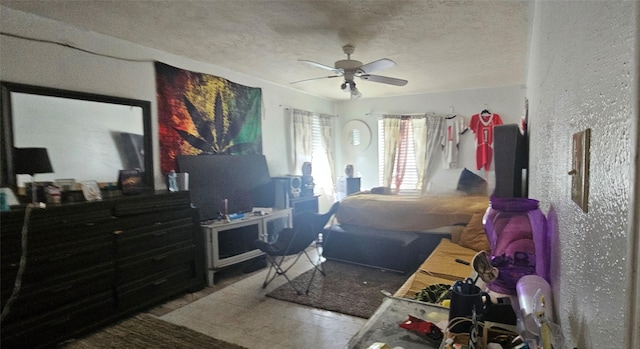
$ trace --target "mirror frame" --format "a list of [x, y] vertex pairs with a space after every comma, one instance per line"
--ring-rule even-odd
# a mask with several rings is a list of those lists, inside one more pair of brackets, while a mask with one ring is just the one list
[[[143, 187], [148, 188], [154, 188], [154, 177], [151, 114], [151, 102], [147, 101], [104, 95], [53, 88], [4, 81], [0, 81], [1, 93], [1, 109], [0, 127], [2, 140], [0, 144], [0, 155], [1, 159], [0, 170], [0, 187], [9, 187], [17, 193], [17, 177], [14, 170], [13, 151], [14, 147], [13, 120], [11, 101], [11, 93], [22, 93], [65, 98], [140, 107], [142, 110], [144, 138], [144, 150], [145, 154], [144, 161], [145, 169], [143, 177]], [[114, 172], [114, 178], [116, 183], [118, 174]]]

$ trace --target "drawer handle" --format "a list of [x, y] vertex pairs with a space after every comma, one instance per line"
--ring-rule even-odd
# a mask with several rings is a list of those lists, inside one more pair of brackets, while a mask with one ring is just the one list
[[60, 318], [59, 318], [52, 322], [50, 326], [53, 326], [62, 324], [70, 321], [71, 319], [71, 317], [69, 316], [64, 316]]
[[163, 256], [158, 256], [153, 258], [154, 263], [155, 262], [158, 262], [163, 260], [166, 259], [167, 256], [165, 255], [161, 255]]
[[158, 280], [153, 283], [154, 286], [157, 286], [167, 282], [167, 280], [165, 277], [164, 279]]
[[66, 259], [73, 255], [69, 253], [64, 253], [66, 254], [59, 254], [53, 257], [49, 258], [48, 259], [49, 262], [56, 262], [65, 259]]
[[65, 285], [57, 287], [51, 289], [52, 292], [57, 293], [64, 291], [66, 291], [72, 288], [74, 286], [72, 285]]

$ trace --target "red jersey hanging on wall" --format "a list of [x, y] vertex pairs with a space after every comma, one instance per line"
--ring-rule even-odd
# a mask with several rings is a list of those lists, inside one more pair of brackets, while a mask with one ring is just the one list
[[490, 169], [493, 152], [492, 146], [493, 142], [493, 127], [499, 125], [503, 124], [501, 119], [498, 114], [491, 113], [484, 109], [481, 113], [473, 115], [470, 120], [469, 128], [474, 132], [477, 143], [476, 150], [476, 168], [479, 170], [483, 168], [487, 171]]

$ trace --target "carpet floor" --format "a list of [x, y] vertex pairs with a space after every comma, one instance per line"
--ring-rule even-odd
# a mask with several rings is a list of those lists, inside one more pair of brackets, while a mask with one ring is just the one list
[[160, 349], [247, 349], [241, 346], [213, 338], [185, 327], [169, 323], [147, 314], [139, 314], [79, 339], [68, 342], [60, 347], [66, 349], [145, 349], [149, 348]]
[[[271, 292], [266, 296], [277, 299], [367, 319], [372, 315], [382, 302], [384, 298], [382, 290], [393, 293], [408, 279], [407, 275], [376, 268], [335, 261], [327, 260], [323, 264], [326, 275], [322, 277], [321, 273], [316, 273], [308, 294], [298, 295], [290, 284], [286, 283]], [[312, 269], [295, 278], [292, 282], [300, 289], [304, 291], [312, 273]]]

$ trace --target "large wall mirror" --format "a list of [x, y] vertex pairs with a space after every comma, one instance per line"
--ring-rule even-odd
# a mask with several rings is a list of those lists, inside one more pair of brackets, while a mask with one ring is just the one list
[[61, 179], [73, 179], [78, 183], [89, 180], [94, 180], [100, 183], [117, 183], [119, 171], [126, 169], [138, 169], [143, 171], [144, 187], [153, 188], [153, 169], [150, 101], [145, 101], [27, 85], [1, 81], [2, 95], [1, 144], [1, 179], [0, 187], [9, 187], [15, 190], [32, 180], [30, 175], [15, 174], [13, 152], [13, 148], [42, 147], [47, 149], [54, 173], [36, 175], [36, 182], [54, 182]]

